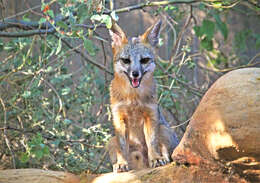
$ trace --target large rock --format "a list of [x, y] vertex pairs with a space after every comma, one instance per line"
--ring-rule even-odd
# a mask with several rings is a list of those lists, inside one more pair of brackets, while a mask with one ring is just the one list
[[225, 165], [229, 165], [235, 168], [233, 169], [242, 175], [249, 176], [249, 180], [255, 180], [259, 179], [260, 169], [260, 84], [260, 68], [246, 68], [229, 72], [217, 80], [211, 87], [204, 96], [191, 119], [186, 132], [178, 147], [177, 147], [172, 155], [172, 159], [182, 162], [186, 162], [192, 164], [209, 164], [218, 167], [218, 163], [221, 162]]
[[225, 175], [220, 171], [212, 171], [208, 169], [201, 167], [193, 166], [187, 167], [183, 165], [176, 165], [175, 163], [153, 169], [146, 169], [137, 171], [133, 171], [122, 173], [108, 173], [100, 175], [94, 175], [86, 173], [82, 173], [81, 175], [75, 175], [64, 172], [54, 171], [35, 169], [22, 169], [4, 170], [0, 170], [0, 183], [184, 183], [199, 182], [203, 183], [214, 182], [233, 182], [246, 183], [248, 182], [236, 175]]
[[12, 169], [8, 170], [0, 170], [0, 183], [80, 183], [80, 178], [77, 176], [70, 173], [57, 171], [53, 171], [36, 169]]

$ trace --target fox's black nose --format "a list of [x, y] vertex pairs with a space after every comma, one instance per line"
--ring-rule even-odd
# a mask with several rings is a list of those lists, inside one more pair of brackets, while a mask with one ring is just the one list
[[132, 76], [136, 78], [139, 76], [139, 72], [137, 71], [132, 71]]

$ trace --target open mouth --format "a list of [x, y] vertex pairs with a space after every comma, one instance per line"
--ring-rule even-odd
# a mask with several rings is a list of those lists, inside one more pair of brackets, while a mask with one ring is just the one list
[[138, 88], [140, 85], [141, 79], [143, 78], [136, 79], [138, 78], [131, 78], [126, 71], [125, 73], [124, 71], [125, 74], [128, 78], [132, 87], [134, 88]]
[[128, 78], [132, 87], [134, 88], [138, 88], [140, 85], [141, 81], [143, 77], [146, 73], [147, 72], [144, 72], [141, 78], [131, 78], [128, 74], [127, 72], [124, 72]]
[[133, 78], [135, 79], [130, 79], [131, 81], [131, 85], [135, 88], [139, 87], [140, 83], [139, 79]]

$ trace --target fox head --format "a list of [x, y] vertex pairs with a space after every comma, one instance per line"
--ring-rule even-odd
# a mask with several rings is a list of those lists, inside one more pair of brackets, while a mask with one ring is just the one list
[[144, 76], [147, 75], [146, 77], [152, 77], [155, 67], [155, 57], [153, 48], [157, 45], [159, 41], [159, 37], [162, 21], [160, 20], [156, 22], [156, 23], [146, 30], [144, 34], [137, 37], [132, 37], [134, 38], [127, 39], [127, 37], [120, 27], [115, 23], [113, 23], [112, 27], [109, 31], [111, 36], [112, 41], [112, 45], [114, 65], [114, 69], [115, 73], [121, 77], [125, 77], [129, 79], [130, 85], [134, 88], [138, 88], [141, 84], [141, 82]]

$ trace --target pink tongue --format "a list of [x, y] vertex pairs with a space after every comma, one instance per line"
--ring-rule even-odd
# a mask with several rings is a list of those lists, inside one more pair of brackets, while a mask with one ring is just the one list
[[133, 79], [132, 82], [133, 87], [137, 87], [139, 84], [139, 83], [138, 79]]

